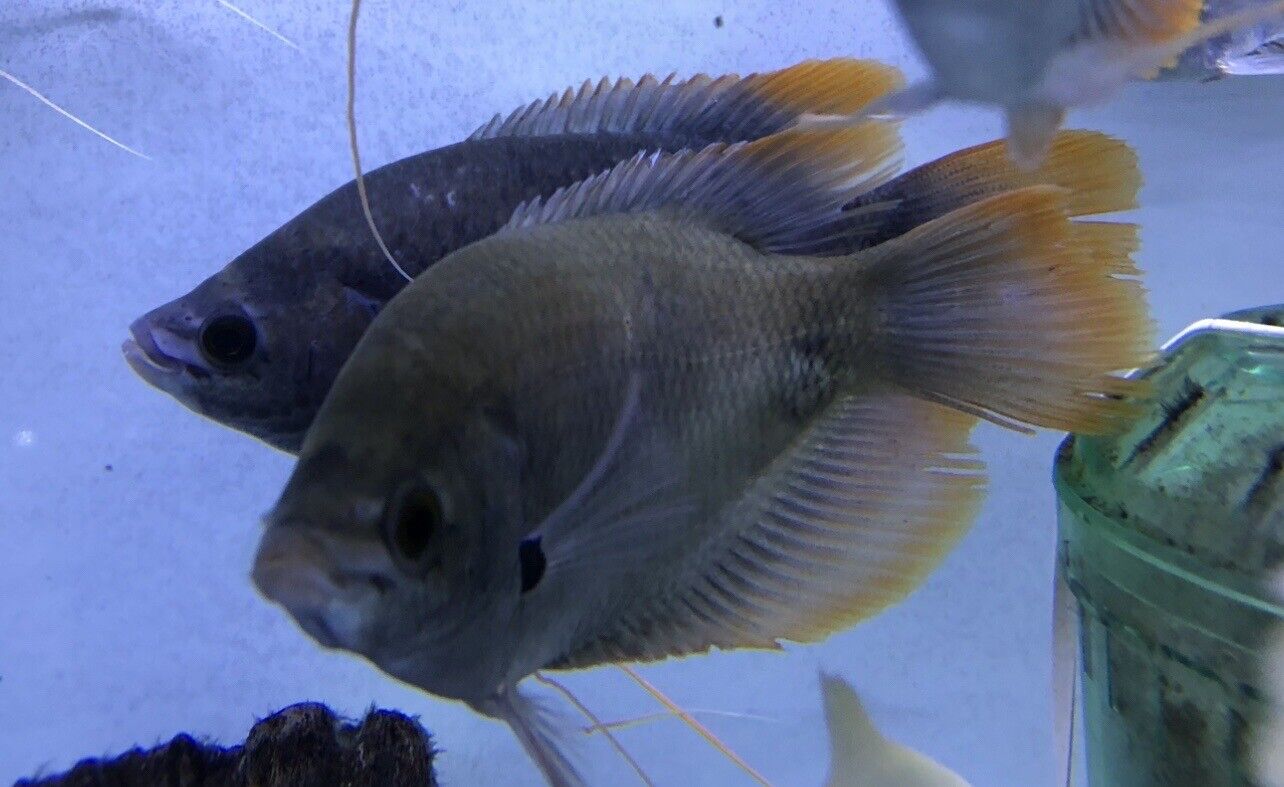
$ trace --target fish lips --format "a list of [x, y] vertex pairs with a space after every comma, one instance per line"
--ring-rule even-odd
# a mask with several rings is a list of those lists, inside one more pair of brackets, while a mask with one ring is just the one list
[[122, 345], [122, 353], [132, 369], [148, 383], [163, 390], [171, 391], [185, 380], [209, 377], [210, 370], [187, 352], [180, 341], [162, 331], [154, 330], [144, 316], [130, 325], [130, 337]]

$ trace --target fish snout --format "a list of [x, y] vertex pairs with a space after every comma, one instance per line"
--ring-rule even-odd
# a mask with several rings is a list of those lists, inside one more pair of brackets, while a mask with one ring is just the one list
[[325, 552], [316, 541], [298, 528], [282, 527], [271, 527], [264, 534], [254, 561], [251, 577], [255, 586], [265, 597], [290, 609], [302, 606], [323, 606], [338, 589], [329, 581], [326, 566], [328, 562]]
[[150, 313], [132, 322], [129, 328], [130, 337], [121, 346], [127, 362], [143, 377], [154, 384], [159, 380], [174, 377], [184, 373], [198, 379], [210, 375], [210, 369], [190, 342], [158, 325]]
[[304, 630], [323, 646], [355, 649], [360, 636], [363, 610], [371, 599], [392, 589], [393, 578], [378, 572], [342, 570], [322, 541], [302, 527], [285, 525], [268, 526], [263, 536], [251, 572], [252, 582], [263, 596], [285, 608]]

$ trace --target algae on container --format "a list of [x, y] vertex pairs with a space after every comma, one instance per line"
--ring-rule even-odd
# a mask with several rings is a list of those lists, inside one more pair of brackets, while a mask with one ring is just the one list
[[1284, 611], [1261, 584], [1266, 571], [1282, 563], [1284, 546], [1284, 305], [1194, 323], [1164, 346], [1162, 360], [1141, 374], [1155, 382], [1155, 405], [1120, 436], [1066, 438], [1057, 454], [1054, 477], [1058, 495], [1060, 558], [1079, 608], [1085, 740], [1089, 785], [1115, 787], [1162, 785], [1252, 785], [1248, 756], [1252, 725], [1264, 710], [1257, 658], [1267, 629], [1284, 619]]

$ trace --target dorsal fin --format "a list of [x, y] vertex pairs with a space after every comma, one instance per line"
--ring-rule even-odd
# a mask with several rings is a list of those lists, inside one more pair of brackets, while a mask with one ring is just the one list
[[902, 84], [901, 73], [895, 68], [875, 61], [840, 58], [807, 61], [786, 69], [743, 77], [733, 74], [713, 78], [702, 73], [682, 81], [671, 75], [662, 82], [648, 74], [635, 83], [632, 79], [585, 81], [578, 91], [570, 89], [519, 108], [506, 116], [497, 115], [472, 134], [470, 140], [506, 137], [609, 133], [666, 134], [690, 139], [694, 145], [752, 140], [783, 130], [805, 113], [854, 113]]
[[879, 201], [897, 201], [895, 216], [891, 216], [883, 233], [869, 239], [872, 246], [957, 209], [1010, 190], [1036, 185], [1056, 185], [1066, 190], [1070, 216], [1085, 216], [1137, 208], [1137, 196], [1142, 180], [1136, 154], [1125, 142], [1095, 131], [1062, 131], [1054, 138], [1048, 155], [1034, 171], [1025, 172], [1014, 166], [1004, 151], [1004, 140], [997, 140], [956, 151], [919, 166], [853, 201], [851, 208]]
[[886, 181], [899, 169], [901, 146], [895, 125], [870, 122], [858, 127], [818, 131], [788, 131], [752, 142], [733, 145], [716, 143], [701, 150], [666, 154], [641, 153], [610, 170], [555, 192], [546, 200], [537, 199], [519, 206], [503, 231], [600, 215], [658, 211], [703, 222], [768, 252], [803, 254], [831, 254], [839, 247], [832, 241], [848, 233], [865, 232], [880, 220], [888, 207], [880, 204], [843, 212], [842, 205]]

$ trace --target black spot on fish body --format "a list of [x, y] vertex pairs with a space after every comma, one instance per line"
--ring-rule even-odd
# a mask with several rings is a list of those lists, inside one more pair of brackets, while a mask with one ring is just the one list
[[525, 593], [535, 588], [541, 580], [547, 566], [547, 559], [542, 549], [540, 538], [524, 539], [519, 545], [519, 559], [521, 575], [521, 592]]

